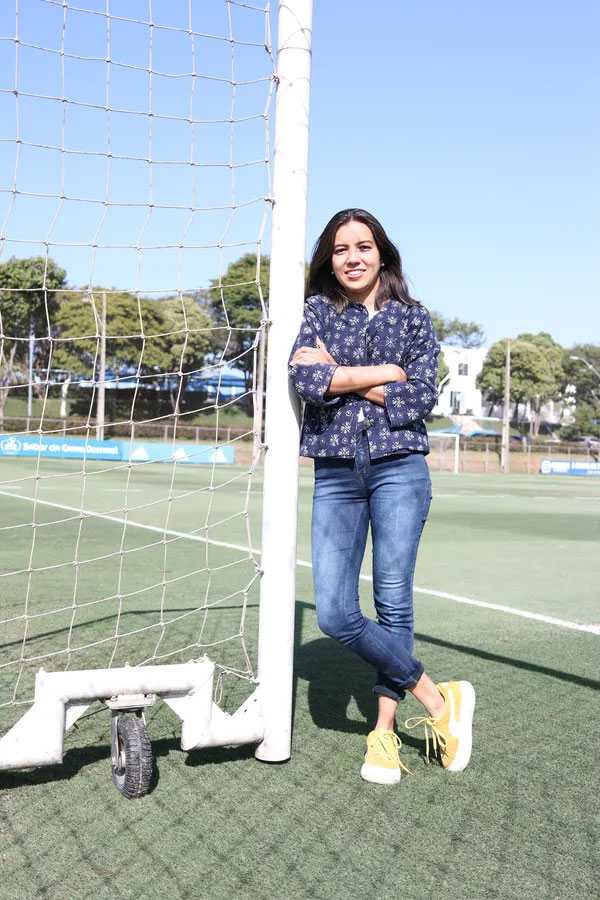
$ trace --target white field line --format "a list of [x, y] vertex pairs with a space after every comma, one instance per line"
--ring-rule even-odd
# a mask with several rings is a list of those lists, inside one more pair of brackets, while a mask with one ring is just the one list
[[15, 495], [0, 490], [0, 495], [4, 494], [14, 499], [18, 499], [41, 505], [76, 513], [86, 518], [96, 518], [165, 535], [173, 536], [226, 548], [259, 554], [261, 552], [246, 546], [214, 540], [191, 534], [138, 522], [132, 520], [84, 509], [80, 507], [74, 507], [37, 498]]
[[[118, 517], [53, 502], [16, 495], [0, 490], [0, 494], [38, 504], [77, 513], [86, 517], [97, 518], [128, 526], [225, 548], [248, 552], [260, 557], [262, 551], [247, 546], [215, 540], [171, 529], [167, 529]], [[600, 635], [600, 624], [583, 624], [559, 618], [515, 608], [505, 605], [486, 602], [446, 592], [414, 586], [413, 590], [418, 593], [430, 595], [455, 602], [504, 613], [564, 628]], [[301, 567], [312, 568], [312, 563], [297, 559], [296, 564]], [[372, 582], [372, 575], [361, 574], [359, 579]]]

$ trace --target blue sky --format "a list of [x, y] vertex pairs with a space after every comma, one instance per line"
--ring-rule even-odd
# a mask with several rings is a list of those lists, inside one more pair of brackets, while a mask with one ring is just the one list
[[[342, 207], [363, 206], [375, 214], [399, 246], [414, 295], [444, 315], [480, 322], [490, 342], [525, 331], [548, 330], [560, 343], [600, 342], [599, 239], [598, 8], [593, 2], [440, 2], [315, 0], [307, 253], [330, 215]], [[230, 134], [229, 118], [233, 91], [224, 81], [231, 71], [230, 42], [195, 37], [193, 66], [211, 79], [196, 79], [193, 96], [191, 41], [184, 31], [153, 28], [152, 83], [152, 167], [143, 159], [149, 155], [149, 26], [111, 19], [110, 105], [129, 112], [111, 112], [111, 152], [140, 160], [111, 159], [108, 214], [103, 218], [107, 184], [106, 61], [107, 33], [105, 16], [70, 9], [66, 16], [64, 74], [67, 97], [98, 106], [64, 105], [56, 100], [26, 97], [26, 93], [61, 96], [63, 74], [60, 54], [21, 46], [16, 68], [14, 40], [0, 42], [0, 227], [2, 257], [42, 253], [48, 237], [51, 256], [66, 268], [71, 285], [96, 284], [155, 292], [204, 286], [231, 260], [256, 246], [269, 189], [263, 113], [268, 96], [271, 62], [262, 48], [264, 17], [259, 11], [230, 6], [234, 36], [250, 43], [235, 46], [235, 79], [255, 81], [236, 88], [233, 152], [234, 171], [235, 211], [202, 209], [231, 203]], [[62, 4], [34, 0], [19, 0], [19, 33], [22, 41], [60, 51], [63, 39]], [[192, 0], [192, 29], [227, 38], [230, 29], [225, 0]], [[176, 30], [187, 28], [188, 0], [152, 0], [154, 22]], [[18, 132], [22, 140], [93, 153], [70, 152], [21, 145], [17, 177], [18, 201], [11, 207], [16, 148], [15, 68], [20, 91]], [[148, 0], [111, 0], [110, 13], [142, 22], [148, 19]], [[0, 35], [15, 36], [15, 2], [6, 0], [0, 5]], [[78, 0], [73, 5], [104, 13], [106, 0]], [[221, 240], [227, 244], [248, 241], [248, 246], [198, 249]], [[58, 201], [63, 182], [66, 195], [87, 200]], [[154, 209], [147, 220], [151, 175]], [[98, 242], [118, 246], [91, 250], [96, 234]], [[219, 165], [191, 167], [190, 160]]]
[[[15, 0], [0, 2], [0, 34], [14, 38], [0, 42], [0, 139], [0, 216], [0, 237], [4, 238], [1, 259], [44, 253], [47, 239], [53, 260], [66, 268], [71, 285], [99, 285], [154, 294], [204, 287], [243, 252], [255, 252], [270, 194], [265, 112], [272, 87], [273, 60], [265, 50], [265, 13], [221, 0], [192, 0], [190, 22], [188, 0], [112, 0], [109, 19], [104, 15], [107, 0], [72, 0], [63, 13], [62, 0], [19, 0], [17, 53]], [[15, 203], [11, 191], [15, 183], [18, 191]], [[236, 40], [233, 57], [229, 34]], [[155, 27], [148, 26], [150, 8]]]
[[308, 231], [313, 241], [332, 211], [354, 205], [371, 209], [398, 244], [415, 296], [445, 314], [481, 323], [490, 341], [524, 332], [547, 330], [565, 346], [577, 341], [600, 342], [600, 190], [598, 101], [600, 80], [598, 48], [600, 7], [589, 1], [507, 0], [500, 4], [478, 0], [360, 3], [355, 0], [329, 0], [315, 3]]

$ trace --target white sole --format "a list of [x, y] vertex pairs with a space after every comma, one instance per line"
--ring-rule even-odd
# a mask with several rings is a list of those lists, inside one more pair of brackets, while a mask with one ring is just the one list
[[401, 777], [400, 769], [389, 769], [364, 763], [360, 773], [362, 779], [373, 783], [386, 784], [395, 784], [399, 782]]
[[458, 747], [456, 757], [446, 769], [449, 772], [456, 772], [463, 771], [467, 766], [470, 759], [472, 748], [472, 723], [475, 705], [475, 691], [472, 684], [467, 681], [460, 681], [459, 683], [461, 690], [461, 714], [458, 723], [458, 734], [454, 736], [458, 738]]

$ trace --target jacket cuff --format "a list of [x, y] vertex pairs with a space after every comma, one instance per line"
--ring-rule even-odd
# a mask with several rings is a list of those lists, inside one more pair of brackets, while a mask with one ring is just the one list
[[289, 376], [295, 391], [306, 403], [323, 406], [334, 405], [340, 401], [340, 395], [327, 399], [325, 397], [334, 373], [338, 366], [337, 364], [330, 364], [317, 363], [305, 366], [301, 365], [290, 367]]
[[400, 427], [425, 418], [431, 411], [435, 405], [436, 399], [435, 393], [430, 390], [427, 385], [408, 382], [391, 382], [384, 385], [384, 394], [386, 414], [391, 427]]

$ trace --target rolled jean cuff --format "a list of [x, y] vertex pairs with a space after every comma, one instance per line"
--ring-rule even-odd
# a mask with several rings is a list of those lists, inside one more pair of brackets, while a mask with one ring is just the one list
[[412, 678], [403, 685], [398, 685], [397, 691], [390, 687], [389, 684], [376, 683], [373, 689], [375, 694], [388, 697], [394, 700], [399, 701], [405, 698], [406, 692], [415, 687], [421, 677], [424, 673], [424, 665], [419, 661]]

